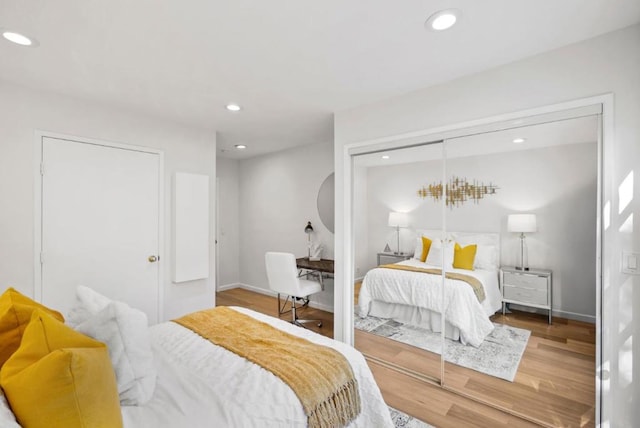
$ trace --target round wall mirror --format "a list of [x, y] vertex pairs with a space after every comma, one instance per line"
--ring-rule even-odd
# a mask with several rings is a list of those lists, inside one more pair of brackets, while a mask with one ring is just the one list
[[317, 208], [320, 219], [326, 228], [332, 233], [334, 233], [334, 196], [335, 174], [331, 173], [324, 181], [320, 187], [317, 199]]

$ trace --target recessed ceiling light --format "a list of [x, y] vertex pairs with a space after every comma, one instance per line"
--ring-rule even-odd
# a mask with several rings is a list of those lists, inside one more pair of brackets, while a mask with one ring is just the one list
[[39, 45], [36, 39], [27, 36], [23, 34], [5, 29], [0, 29], [4, 38], [9, 41], [22, 46], [29, 47], [35, 47]]
[[454, 9], [445, 9], [447, 10], [442, 10], [435, 13], [430, 16], [425, 23], [428, 28], [435, 31], [442, 31], [451, 28], [458, 20], [461, 14], [460, 10]]
[[523, 138], [518, 137], [518, 138], [513, 139], [512, 142], [517, 144], [524, 143], [526, 140]]
[[389, 155], [382, 155], [381, 158], [386, 160], [387, 159], [391, 158], [390, 157]]
[[234, 103], [226, 105], [226, 109], [233, 112], [236, 112], [241, 110], [241, 107], [237, 104], [232, 104]]
[[242, 150], [247, 148], [247, 146], [243, 144], [236, 144], [234, 147], [239, 150]]

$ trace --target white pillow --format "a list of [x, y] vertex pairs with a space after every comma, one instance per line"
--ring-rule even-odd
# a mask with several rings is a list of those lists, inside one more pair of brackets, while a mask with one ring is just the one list
[[20, 425], [16, 421], [15, 417], [10, 408], [7, 401], [5, 396], [2, 390], [0, 388], [0, 428], [20, 428]]
[[74, 328], [79, 324], [85, 321], [105, 308], [112, 300], [88, 287], [82, 286], [78, 286], [76, 290], [76, 300], [74, 305], [66, 317], [66, 324]]
[[477, 248], [474, 263], [474, 268], [478, 269], [491, 270], [496, 270], [499, 268], [498, 264], [497, 252], [497, 248], [494, 246], [477, 244]]
[[453, 262], [453, 256], [454, 248], [452, 243], [448, 243], [444, 246], [445, 250], [442, 251], [443, 245], [440, 239], [433, 239], [426, 261], [426, 263], [432, 265], [440, 267], [443, 265], [443, 255], [447, 256], [446, 257], [446, 262], [450, 267]]
[[[83, 308], [74, 307], [76, 316], [83, 315], [84, 319], [74, 318], [79, 322], [74, 329], [106, 344], [116, 377], [121, 405], [142, 405], [150, 400], [155, 389], [157, 372], [151, 347], [146, 314], [121, 302], [113, 301], [86, 287], [78, 287], [77, 294], [78, 301]], [[105, 301], [107, 302], [104, 307], [95, 312]]]
[[418, 260], [420, 260], [421, 259], [423, 246], [421, 237], [420, 236], [416, 238], [416, 242], [415, 247], [413, 259], [414, 258]]

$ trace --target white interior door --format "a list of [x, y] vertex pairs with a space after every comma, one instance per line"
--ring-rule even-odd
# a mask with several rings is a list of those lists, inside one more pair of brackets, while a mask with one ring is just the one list
[[41, 294], [43, 303], [66, 314], [74, 302], [76, 285], [85, 285], [113, 299], [120, 300], [147, 313], [150, 324], [159, 321], [160, 269], [159, 253], [160, 154], [45, 137], [42, 140], [42, 245]]

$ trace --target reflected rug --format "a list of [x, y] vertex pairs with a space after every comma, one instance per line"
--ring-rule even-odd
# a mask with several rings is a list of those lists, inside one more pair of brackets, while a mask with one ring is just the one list
[[434, 428], [433, 426], [421, 421], [398, 410], [388, 406], [391, 416], [395, 428]]
[[[458, 341], [445, 339], [446, 346], [444, 356], [445, 361], [496, 377], [513, 382], [529, 338], [531, 333], [529, 330], [494, 323], [495, 328], [478, 348], [463, 345]], [[440, 334], [424, 329], [392, 320], [379, 318], [370, 316], [362, 318], [355, 314], [355, 328], [367, 332], [391, 339], [439, 354], [441, 349]]]

